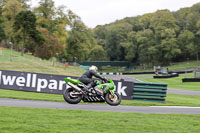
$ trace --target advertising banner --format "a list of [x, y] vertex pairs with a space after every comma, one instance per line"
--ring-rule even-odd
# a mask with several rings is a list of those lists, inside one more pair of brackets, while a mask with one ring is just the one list
[[[0, 70], [0, 89], [18, 90], [23, 91], [34, 92], [49, 93], [58, 94], [62, 94], [63, 92], [63, 90], [67, 89], [68, 86], [64, 80], [65, 77], [77, 79], [80, 77], [67, 76], [61, 75], [44, 74], [27, 72], [12, 71], [4, 70]], [[132, 100], [133, 90], [133, 83], [122, 80], [119, 81], [115, 80], [114, 79], [115, 87], [118, 92], [122, 97], [122, 99], [128, 99]]]

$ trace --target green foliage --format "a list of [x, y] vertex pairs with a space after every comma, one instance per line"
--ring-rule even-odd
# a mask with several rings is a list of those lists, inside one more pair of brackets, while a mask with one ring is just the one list
[[53, 20], [53, 18], [56, 14], [55, 11], [56, 9], [54, 5], [54, 1], [52, 0], [40, 0], [39, 5], [40, 3], [39, 7], [35, 8], [34, 10], [38, 18], [37, 22], [40, 26], [40, 27], [48, 29], [48, 31], [53, 32], [55, 31], [56, 27], [55, 20]]
[[22, 11], [18, 14], [17, 15], [15, 19], [14, 28], [15, 31], [19, 31], [17, 30], [22, 29], [22, 31], [27, 32], [29, 34], [36, 29], [36, 25], [35, 21], [36, 23], [36, 18], [34, 14], [30, 11]]
[[42, 0], [39, 2], [40, 6], [34, 9], [35, 14], [36, 12], [37, 18], [37, 22], [40, 28], [46, 28], [50, 33], [54, 34], [59, 41], [64, 46], [66, 44], [66, 40], [68, 35], [67, 36], [66, 27], [68, 23], [69, 25], [69, 19], [67, 17], [67, 13], [65, 11], [65, 7], [63, 6], [59, 6], [61, 7], [56, 8], [54, 4], [54, 1], [50, 0]]
[[4, 40], [6, 37], [5, 33], [4, 28], [3, 22], [1, 21], [1, 17], [0, 20], [0, 41]]
[[89, 59], [87, 60], [94, 61], [103, 61], [107, 60], [106, 54], [102, 46], [100, 45], [96, 45], [91, 51], [89, 57]]
[[2, 14], [2, 7], [0, 4], [0, 42], [6, 38], [5, 31], [4, 30], [5, 26]]
[[86, 27], [78, 17], [76, 17], [71, 24], [72, 29], [68, 32], [69, 34], [69, 38], [67, 40], [67, 44], [66, 51], [68, 56], [67, 59], [71, 61], [73, 61], [75, 57], [77, 58], [79, 62], [80, 62], [89, 58], [90, 50], [97, 45], [96, 41], [93, 36], [92, 31]]
[[154, 65], [168, 65], [172, 62], [177, 61], [184, 61], [190, 59], [192, 60], [196, 58], [198, 61], [200, 53], [199, 54], [200, 48], [200, 3], [198, 3], [189, 8], [183, 8], [175, 12], [171, 12], [168, 10], [159, 10], [154, 13], [145, 14], [141, 16], [127, 18], [117, 21], [113, 23], [101, 26], [97, 26], [94, 30], [95, 37], [97, 40], [98, 44], [102, 45], [106, 52], [110, 60], [124, 60], [133, 62], [138, 63], [145, 68], [146, 66], [150, 67]]
[[[96, 45], [97, 45], [96, 40], [94, 39], [92, 31], [86, 27], [78, 16], [74, 14], [71, 10], [65, 11], [66, 7], [62, 6], [56, 8], [53, 0], [40, 0], [39, 5], [40, 3], [39, 7], [35, 8], [34, 10], [37, 16], [37, 22], [40, 28], [47, 29], [50, 34], [53, 34], [49, 36], [44, 37], [48, 40], [53, 40], [50, 36], [54, 37], [57, 42], [55, 45], [56, 45], [60, 48], [53, 50], [57, 51], [58, 55], [57, 55], [60, 59], [61, 60], [65, 61], [67, 60], [71, 61], [75, 58], [74, 57], [78, 58], [78, 61], [87, 60], [89, 56], [89, 54], [92, 48]], [[52, 56], [56, 55], [51, 52], [46, 54], [50, 54], [49, 56], [45, 55], [46, 60]], [[50, 47], [44, 47], [48, 45], [43, 45], [44, 51]], [[37, 50], [37, 54], [40, 54], [41, 52], [38, 48]], [[72, 30], [68, 31], [66, 30], [66, 27], [68, 27]], [[48, 51], [52, 51], [50, 48]], [[62, 50], [61, 48], [60, 45], [62, 45]], [[56, 48], [56, 46], [55, 47], [52, 48]]]
[[120, 61], [125, 60], [125, 55], [126, 57], [125, 50], [127, 46], [127, 41], [128, 37], [127, 33], [131, 32], [132, 27], [133, 26], [127, 23], [122, 23], [122, 24], [114, 26], [115, 27], [110, 27], [111, 29], [107, 31], [107, 32], [106, 36], [107, 35], [105, 39], [105, 50], [107, 53], [107, 54], [111, 61], [118, 60]]
[[2, 15], [5, 21], [5, 32], [7, 40], [7, 42], [12, 41], [13, 41], [15, 33], [14, 32], [13, 26], [15, 19], [16, 15], [21, 11], [23, 10], [21, 3], [17, 0], [5, 0], [7, 1], [3, 1], [2, 4]]
[[194, 56], [194, 42], [195, 36], [193, 32], [186, 30], [184, 30], [178, 35], [177, 40], [178, 46], [180, 47], [181, 51], [181, 53], [178, 57], [182, 59], [185, 59], [185, 61], [188, 57], [189, 59], [188, 55], [193, 56]]
[[35, 55], [38, 57], [42, 58], [43, 59], [50, 59], [52, 57], [58, 56], [58, 54], [62, 52], [64, 49], [62, 45], [55, 36], [50, 34], [50, 33], [47, 29], [43, 28], [40, 29], [40, 30], [45, 39], [44, 43], [41, 45], [36, 47], [35, 51]]
[[127, 44], [125, 48], [125, 52], [126, 54], [125, 58], [126, 60], [134, 62], [134, 61], [137, 62], [137, 59], [136, 61], [138, 54], [138, 44], [136, 40], [136, 32], [132, 31], [133, 32], [129, 32], [128, 35], [128, 43], [125, 44]]
[[40, 44], [43, 43], [44, 40], [40, 34], [40, 33], [36, 28], [36, 17], [34, 13], [30, 11], [22, 11], [16, 16], [15, 21], [13, 27], [14, 27], [14, 31], [16, 32], [20, 31], [22, 35], [23, 40], [22, 49], [22, 54], [21, 54], [23, 57], [24, 49], [25, 37], [27, 36], [32, 38]]

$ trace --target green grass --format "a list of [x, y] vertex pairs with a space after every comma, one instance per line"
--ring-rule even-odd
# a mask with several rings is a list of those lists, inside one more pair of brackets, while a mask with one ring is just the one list
[[200, 68], [200, 61], [196, 62], [198, 61], [188, 61], [186, 62], [174, 63], [170, 66], [167, 66], [169, 70], [185, 70], [189, 69]]
[[[200, 96], [194, 96], [186, 95], [188, 96], [181, 95], [167, 94], [166, 101], [165, 103], [150, 102], [130, 100], [122, 100], [121, 105], [138, 106], [193, 106], [200, 107]], [[65, 102], [62, 95], [52, 94], [40, 93], [28, 92], [14, 91], [10, 90], [6, 90], [0, 89], [0, 97], [3, 98], [23, 99], [28, 100], [37, 100], [52, 101], [61, 102]], [[104, 102], [103, 104], [105, 104]]]
[[179, 74], [179, 77], [158, 79], [153, 79], [153, 76], [155, 75], [133, 75], [132, 77], [140, 79], [142, 81], [146, 82], [161, 83], [166, 83], [168, 84], [168, 88], [175, 89], [190, 90], [196, 91], [200, 91], [200, 82], [184, 82], [183, 84], [182, 79], [185, 78], [194, 78], [194, 74], [193, 73], [190, 73], [186, 74]]
[[76, 76], [80, 76], [85, 70], [78, 66], [77, 67], [73, 66], [70, 66], [66, 68], [64, 64], [59, 63], [55, 62], [53, 67], [52, 65], [52, 61], [43, 60], [39, 60], [41, 59], [30, 55], [24, 54], [24, 56], [22, 57], [19, 52], [14, 51], [12, 52], [12, 56], [10, 56], [10, 50], [4, 48], [2, 52], [2, 55], [0, 55], [0, 70], [11, 70], [15, 71], [34, 72], [39, 73], [54, 74], [59, 75]]
[[171, 114], [152, 114], [130, 113], [108, 112], [82, 111], [73, 110], [51, 109], [29, 108], [15, 107], [0, 107], [0, 132], [3, 133], [99, 133], [97, 132], [105, 133], [136, 133], [199, 133], [200, 129], [200, 115]]
[[28, 100], [40, 100], [49, 101], [64, 102], [63, 96], [62, 95], [54, 94], [42, 93], [30, 92], [16, 91], [12, 90], [8, 90], [0, 89], [0, 97], [3, 98], [21, 99]]
[[140, 101], [136, 101], [122, 100], [122, 101], [121, 105], [138, 106], [183, 106], [200, 107], [200, 96], [183, 95], [171, 94], [167, 94], [166, 101], [165, 103], [151, 102]]

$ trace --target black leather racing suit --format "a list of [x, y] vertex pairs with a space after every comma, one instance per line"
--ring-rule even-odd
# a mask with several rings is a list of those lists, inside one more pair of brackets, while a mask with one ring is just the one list
[[102, 80], [104, 80], [104, 78], [103, 78], [94, 71], [92, 70], [88, 70], [78, 79], [86, 85], [91, 85], [91, 87], [94, 87], [95, 85], [94, 81], [96, 80], [91, 78], [93, 77], [91, 76], [93, 76]]

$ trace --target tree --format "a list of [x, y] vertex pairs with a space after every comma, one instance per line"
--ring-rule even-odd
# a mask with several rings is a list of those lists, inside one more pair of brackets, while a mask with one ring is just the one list
[[183, 30], [178, 36], [177, 38], [177, 42], [181, 50], [181, 55], [177, 56], [180, 58], [178, 59], [186, 60], [190, 57], [187, 55], [194, 56], [194, 50], [191, 49], [195, 47], [193, 47], [194, 45], [194, 41], [195, 37], [194, 33], [191, 33], [193, 32], [187, 30]]
[[41, 32], [45, 39], [44, 43], [41, 45], [36, 46], [34, 55], [43, 59], [51, 59], [49, 58], [54, 57], [58, 56], [58, 54], [62, 53], [64, 49], [62, 45], [55, 36], [51, 34], [48, 30], [44, 28], [40, 28], [40, 32]]
[[132, 62], [137, 62], [138, 60], [138, 45], [136, 37], [136, 32], [132, 31], [133, 32], [128, 33], [128, 43], [126, 47], [126, 55], [125, 59]]
[[54, 30], [54, 35], [58, 38], [59, 42], [64, 46], [66, 45], [66, 40], [68, 37], [67, 30], [66, 32], [66, 27], [69, 26], [69, 22], [70, 24], [68, 17], [67, 18], [68, 11], [65, 11], [66, 6], [65, 8], [65, 6], [61, 6], [57, 8], [56, 12], [56, 16], [57, 16], [55, 20], [56, 28], [55, 32]]
[[57, 29], [58, 21], [55, 19], [59, 17], [57, 16], [61, 16], [57, 13], [57, 8], [56, 8], [53, 0], [40, 0], [39, 3], [40, 4], [39, 7], [35, 8], [34, 11], [37, 16], [37, 21], [38, 25], [42, 28], [44, 28], [48, 29], [49, 32], [53, 34], [53, 33], [58, 30]]
[[39, 41], [38, 43], [42, 43], [43, 39], [41, 35], [40, 36], [40, 32], [36, 29], [36, 17], [34, 13], [30, 11], [22, 11], [18, 14], [17, 15], [15, 19], [14, 25], [13, 25], [15, 32], [19, 32], [18, 31], [22, 32], [22, 39], [23, 39], [21, 51], [21, 56], [23, 56], [24, 52], [25, 39], [27, 35], [28, 36], [34, 38], [34, 40]]
[[82, 61], [88, 59], [90, 52], [91, 49], [97, 44], [94, 38], [92, 32], [91, 34], [91, 30], [86, 27], [79, 18], [75, 18], [72, 24], [72, 28], [71, 31], [67, 32], [69, 33], [69, 39], [68, 37], [67, 42], [66, 51], [68, 55], [68, 60], [73, 60], [74, 57], [78, 58], [78, 61]]
[[103, 61], [107, 60], [106, 54], [102, 46], [98, 45], [97, 45], [91, 50], [88, 60], [93, 61]]
[[196, 58], [199, 61], [200, 51], [200, 3], [198, 3], [188, 8], [183, 8], [175, 12], [171, 12], [168, 10], [159, 10], [154, 13], [145, 14], [141, 16], [133, 17], [128, 17], [121, 20], [108, 24], [102, 26], [98, 26], [94, 29], [95, 37], [100, 45], [102, 45], [108, 56], [110, 60], [127, 60], [136, 63], [140, 64], [142, 66], [146, 67], [146, 66], [150, 67], [153, 65], [169, 65], [173, 61], [183, 61], [188, 59], [188, 58], [192, 59]]
[[189, 22], [188, 23], [188, 18], [187, 17], [190, 12], [190, 8], [183, 8], [179, 10], [178, 11], [173, 13], [174, 17], [175, 18], [176, 18], [177, 25], [180, 27], [180, 31], [185, 30], [189, 29], [188, 28]]
[[137, 47], [138, 51], [137, 50], [138, 54], [138, 58], [140, 65], [142, 65], [145, 69], [146, 67], [147, 66], [151, 67], [153, 63], [153, 66], [156, 62], [157, 63], [156, 58], [158, 54], [158, 50], [156, 50], [154, 49], [156, 44], [155, 41], [154, 35], [152, 30], [148, 29], [145, 30], [137, 32], [136, 36], [136, 40], [138, 45]]
[[94, 30], [94, 35], [96, 39], [98, 44], [102, 46], [104, 49], [105, 47], [105, 46], [106, 33], [107, 33], [105, 26], [99, 26], [101, 25], [97, 26]]
[[3, 21], [0, 15], [0, 42], [6, 38], [6, 35], [5, 34]]
[[[40, 0], [40, 4], [39, 7], [35, 8], [34, 11], [37, 16], [37, 24], [39, 25], [38, 27], [47, 29], [52, 36], [53, 36], [58, 40], [60, 44], [62, 44], [64, 49], [66, 49], [66, 41], [68, 37], [67, 29], [71, 24], [70, 20], [73, 19], [74, 14], [73, 13], [72, 11], [68, 10], [67, 11], [65, 6], [63, 6], [55, 7], [54, 1], [52, 0]], [[64, 58], [68, 57], [66, 51], [63, 51], [63, 53], [60, 53], [60, 51], [58, 56], [60, 60], [67, 60]]]
[[28, 4], [27, 3], [31, 0], [17, 0], [20, 4], [23, 9], [25, 10], [29, 10], [30, 9], [30, 5]]
[[131, 32], [133, 26], [125, 22], [121, 23], [119, 23], [113, 27], [111, 26], [106, 35], [107, 35], [105, 41], [105, 50], [107, 54], [111, 61], [115, 61], [118, 60], [120, 61], [125, 59], [125, 53], [128, 36], [128, 33]]
[[148, 13], [150, 14], [146, 14], [140, 17], [139, 20], [138, 24], [141, 28], [141, 30], [149, 29], [150, 25], [150, 23], [151, 19], [154, 14], [152, 13]]
[[177, 43], [176, 34], [174, 30], [175, 29], [166, 29], [162, 31], [161, 38], [162, 36], [161, 44], [157, 45], [157, 47], [159, 50], [158, 52], [160, 57], [159, 60], [164, 65], [169, 65], [169, 64], [173, 58], [174, 58], [181, 53], [181, 51]]
[[17, 0], [6, 0], [8, 1], [4, 1], [3, 4], [3, 10], [2, 15], [4, 16], [5, 20], [5, 33], [8, 40], [9, 41], [13, 40], [14, 33], [13, 29], [12, 25], [13, 26], [15, 19], [16, 15], [21, 11], [23, 10], [23, 9], [19, 1]]
[[5, 31], [4, 30], [5, 26], [2, 14], [2, 7], [0, 4], [0, 42], [6, 38]]
[[200, 3], [198, 3], [196, 4], [191, 7], [191, 11], [188, 15], [187, 17], [189, 25], [188, 23], [188, 30], [194, 33], [195, 36], [194, 43], [195, 44], [191, 45], [191, 49], [193, 49], [193, 52], [196, 56], [197, 61], [199, 60], [199, 56], [200, 52], [199, 54], [200, 46], [200, 38], [199, 40], [200, 36]]

